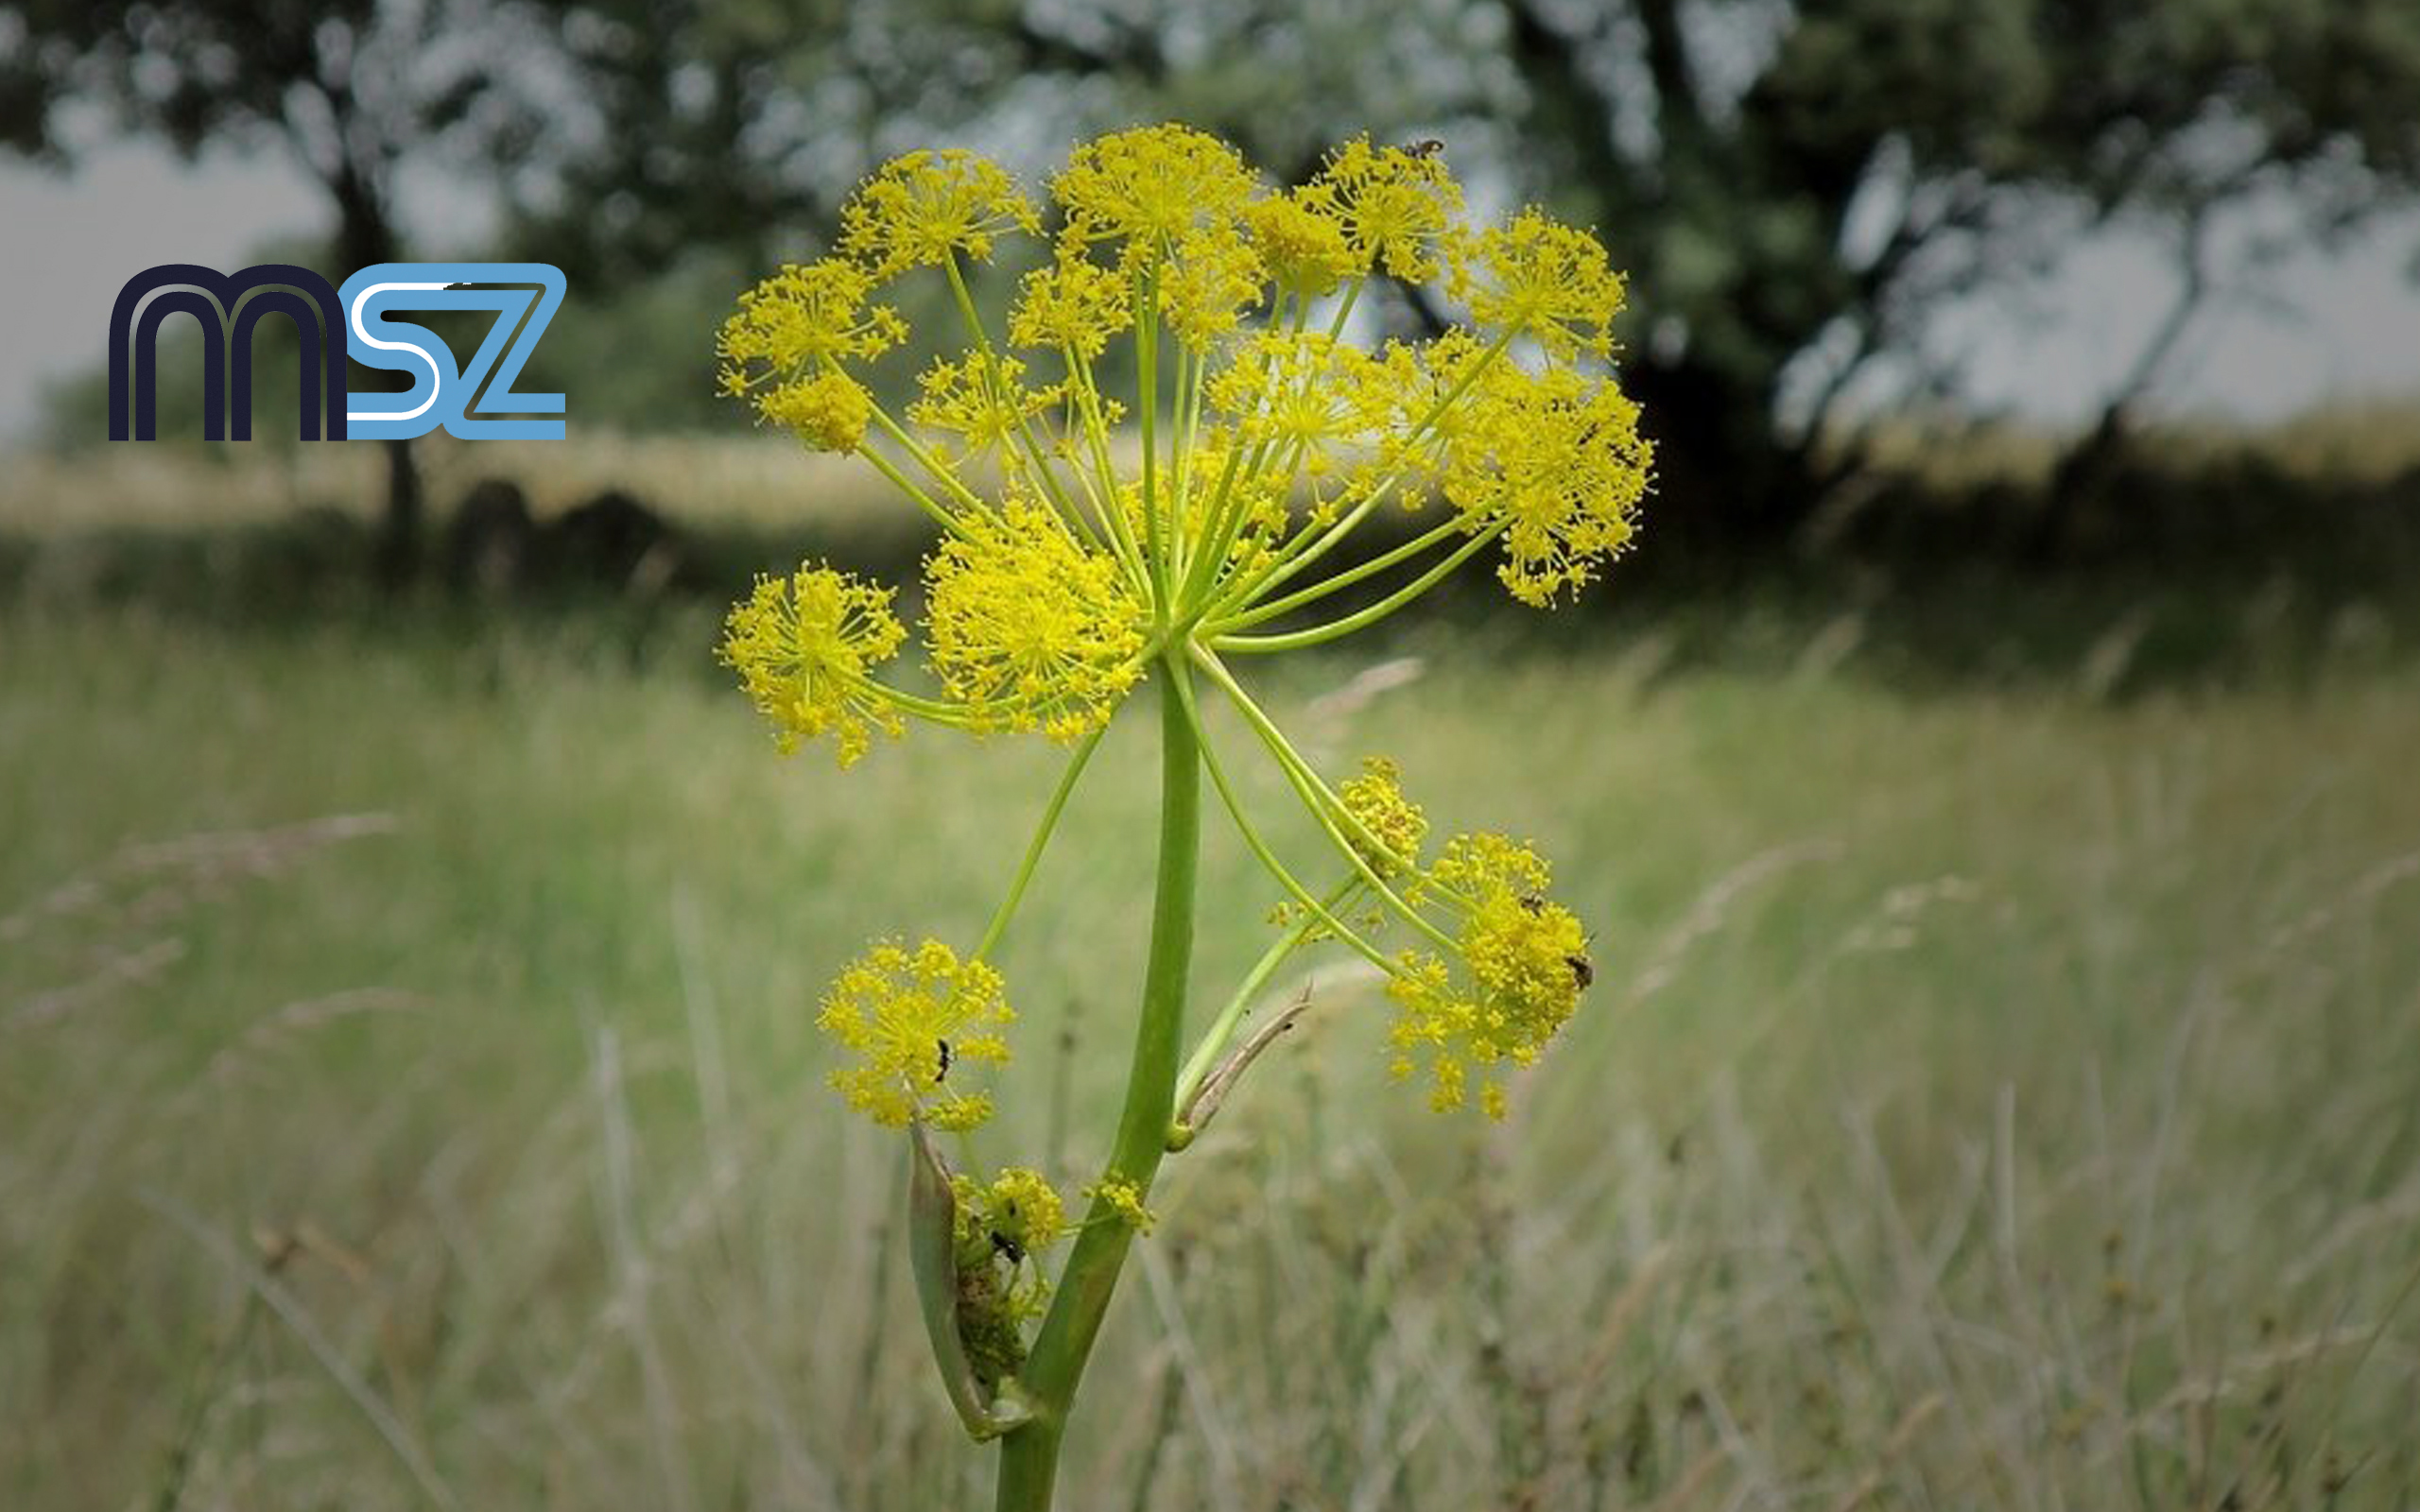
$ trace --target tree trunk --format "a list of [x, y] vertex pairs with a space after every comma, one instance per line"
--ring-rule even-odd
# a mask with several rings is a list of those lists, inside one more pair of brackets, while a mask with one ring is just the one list
[[1622, 387], [1643, 406], [1642, 428], [1656, 442], [1656, 503], [1650, 506], [1644, 546], [1668, 568], [1695, 573], [1720, 563], [1770, 557], [1789, 549], [1817, 508], [1824, 488], [1804, 448], [1779, 439], [1772, 425], [1773, 394], [1732, 372], [1685, 358], [1675, 364], [1635, 360], [1622, 364]]

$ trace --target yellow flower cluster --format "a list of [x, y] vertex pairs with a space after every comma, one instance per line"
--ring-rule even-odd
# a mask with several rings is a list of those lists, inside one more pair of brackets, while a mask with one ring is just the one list
[[[1044, 1253], [1063, 1238], [1066, 1230], [1062, 1198], [1044, 1176], [1028, 1167], [1006, 1167], [988, 1184], [962, 1174], [952, 1177], [956, 1213], [957, 1267], [961, 1280], [961, 1305], [969, 1292], [979, 1291], [997, 1304], [1011, 1330], [1037, 1315], [1046, 1301], [1048, 1289], [1038, 1263]], [[984, 1277], [989, 1284], [977, 1286], [973, 1280]]]
[[1242, 223], [1261, 264], [1280, 289], [1298, 298], [1324, 296], [1334, 291], [1347, 277], [1367, 267], [1348, 239], [1344, 222], [1329, 204], [1318, 202], [1300, 190], [1253, 200], [1242, 209]]
[[882, 277], [917, 267], [946, 265], [957, 253], [987, 261], [999, 235], [1010, 231], [1039, 232], [1039, 211], [997, 163], [967, 150], [914, 151], [891, 161], [857, 189], [842, 209], [840, 249]]
[[828, 259], [808, 265], [788, 265], [741, 296], [738, 309], [724, 322], [717, 344], [720, 387], [727, 396], [752, 398], [762, 420], [793, 427], [812, 447], [834, 451], [854, 451], [872, 413], [872, 399], [842, 371], [844, 363], [872, 359], [898, 345], [907, 336], [907, 324], [890, 306], [865, 304], [875, 280], [869, 270], [845, 261]]
[[1028, 1168], [1013, 1167], [1006, 1169], [982, 1192], [977, 1210], [991, 1246], [1013, 1260], [1046, 1249], [1060, 1238], [1064, 1227], [1063, 1203], [1056, 1190], [1038, 1173]]
[[1314, 333], [1263, 333], [1239, 347], [1227, 367], [1205, 385], [1205, 398], [1216, 411], [1232, 419], [1238, 439], [1248, 444], [1299, 450], [1306, 467], [1325, 465], [1335, 451], [1373, 439], [1388, 420], [1381, 369], [1367, 353], [1325, 335]]
[[849, 262], [827, 259], [809, 265], [788, 265], [741, 296], [738, 310], [723, 324], [717, 351], [727, 366], [760, 361], [786, 374], [806, 367], [827, 367], [876, 357], [905, 339], [908, 328], [894, 309], [885, 305], [867, 306], [864, 301], [876, 282], [873, 273]]
[[1122, 1177], [1104, 1177], [1101, 1180], [1084, 1189], [1083, 1195], [1103, 1205], [1115, 1219], [1142, 1234], [1150, 1234], [1157, 1221], [1157, 1215], [1144, 1204], [1142, 1190], [1132, 1181]]
[[1233, 148], [1207, 134], [1172, 125], [1111, 133], [1074, 149], [1065, 169], [1052, 182], [1053, 197], [1066, 212], [1066, 240], [1079, 246], [1105, 239], [1122, 242], [1129, 266], [1147, 266], [1171, 243], [1197, 228], [1214, 230], [1231, 222], [1258, 190], [1254, 176]]
[[[1501, 580], [1523, 602], [1547, 607], [1582, 589], [1631, 541], [1652, 460], [1634, 408], [1602, 367], [1624, 285], [1596, 236], [1529, 208], [1492, 227], [1465, 224], [1462, 196], [1434, 143], [1408, 148], [1351, 139], [1296, 188], [1268, 187], [1226, 143], [1180, 125], [1116, 131], [1078, 146], [1048, 186], [1057, 216], [1049, 257], [1024, 277], [996, 344], [965, 275], [1010, 236], [1046, 234], [1044, 210], [999, 163], [964, 149], [913, 152], [882, 166], [846, 202], [834, 254], [784, 267], [743, 295], [718, 340], [723, 387], [814, 449], [862, 455], [943, 529], [925, 569], [932, 664], [946, 696], [925, 700], [869, 679], [851, 683], [846, 718], [767, 708], [788, 741], [827, 731], [854, 760], [872, 727], [894, 732], [908, 715], [975, 730], [1035, 730], [1067, 740], [1099, 728], [1159, 651], [1255, 652], [1338, 637], [1392, 613], [1476, 550], [1495, 544]], [[908, 335], [884, 288], [919, 270], [938, 270], [965, 326], [965, 348], [934, 359], [897, 416], [865, 369]], [[1440, 282], [1471, 318], [1430, 340], [1369, 351], [1346, 338], [1360, 289], [1374, 278]], [[1450, 500], [1455, 516], [1387, 556], [1411, 564], [1393, 590], [1323, 623], [1304, 613], [1367, 576], [1339, 546], [1384, 510], [1414, 508], [1434, 493]], [[1096, 367], [1120, 336], [1132, 340], [1137, 389], [1114, 396]], [[1117, 423], [1131, 414], [1143, 433], [1141, 467]]]
[[1611, 355], [1610, 323], [1625, 303], [1625, 280], [1612, 269], [1604, 248], [1587, 232], [1555, 222], [1536, 209], [1523, 209], [1505, 226], [1457, 237], [1452, 246], [1449, 293], [1467, 304], [1481, 330], [1533, 339], [1552, 356], [1566, 360], [1582, 352], [1601, 358]]
[[928, 938], [911, 951], [894, 940], [878, 943], [838, 975], [823, 1000], [817, 1025], [855, 1057], [832, 1072], [830, 1080], [850, 1105], [886, 1126], [903, 1126], [917, 1119], [937, 1129], [966, 1130], [986, 1122], [994, 1110], [989, 1093], [966, 1089], [967, 1068], [977, 1062], [1006, 1063], [1010, 1049], [1000, 1031], [1014, 1020], [998, 972], [981, 960], [962, 960], [945, 944]]
[[1534, 375], [1516, 367], [1493, 369], [1476, 384], [1457, 435], [1444, 450], [1441, 486], [1470, 533], [1501, 532], [1506, 557], [1498, 576], [1516, 598], [1534, 607], [1550, 607], [1565, 589], [1575, 593], [1631, 541], [1646, 487], [1649, 442], [1637, 432], [1637, 406], [1610, 381], [1564, 368]]
[[1262, 303], [1266, 273], [1255, 250], [1231, 225], [1194, 230], [1174, 240], [1153, 280], [1161, 318], [1179, 341], [1197, 350], [1207, 349], [1238, 330], [1247, 312]]
[[1051, 265], [1026, 275], [1010, 319], [1010, 338], [1018, 345], [1065, 352], [1076, 362], [1089, 363], [1102, 353], [1111, 338], [1131, 326], [1133, 313], [1126, 279], [1114, 269], [1103, 267], [1079, 255], [1063, 255]]
[[1391, 1037], [1397, 1078], [1411, 1078], [1425, 1056], [1431, 1079], [1431, 1106], [1443, 1112], [1463, 1106], [1472, 1066], [1479, 1068], [1481, 1107], [1491, 1117], [1501, 1118], [1507, 1107], [1499, 1067], [1528, 1067], [1572, 1014], [1594, 975], [1585, 933], [1568, 909], [1546, 897], [1549, 868], [1533, 851], [1497, 833], [1455, 836], [1429, 875], [1439, 892], [1456, 899], [1461, 911], [1459, 973], [1436, 954], [1407, 954], [1388, 985], [1398, 1012]]
[[1303, 194], [1305, 206], [1334, 221], [1362, 271], [1378, 266], [1398, 279], [1423, 283], [1437, 272], [1436, 251], [1462, 208], [1462, 195], [1438, 152], [1374, 147], [1364, 136], [1340, 146]]
[[960, 459], [996, 455], [1002, 447], [1013, 444], [1019, 431], [1046, 409], [1056, 396], [1050, 389], [1036, 390], [1024, 385], [1025, 365], [1016, 359], [975, 353], [957, 360], [938, 358], [920, 378], [921, 396], [908, 407], [908, 418], [930, 429], [949, 433], [959, 438]]
[[1423, 809], [1402, 793], [1400, 766], [1389, 757], [1364, 757], [1361, 774], [1340, 784], [1339, 794], [1345, 811], [1353, 822], [1352, 844], [1366, 862], [1383, 877], [1415, 867], [1429, 826]]
[[747, 694], [770, 724], [785, 755], [802, 741], [834, 736], [838, 764], [845, 769], [865, 754], [874, 729], [896, 737], [904, 725], [898, 710], [873, 684], [869, 669], [893, 656], [906, 635], [890, 609], [893, 592], [827, 568], [804, 566], [786, 578], [760, 576], [750, 598], [730, 610], [719, 659], [738, 672]]
[[932, 669], [978, 730], [1038, 730], [1063, 742], [1076, 739], [1106, 723], [1118, 701], [1140, 676], [1145, 616], [1111, 558], [1078, 541], [1061, 519], [1038, 504], [1012, 499], [1003, 508], [969, 519], [964, 533], [944, 540], [927, 566]]
[[828, 370], [771, 387], [758, 398], [758, 408], [766, 420], [789, 427], [809, 449], [838, 453], [854, 452], [861, 442], [872, 415], [872, 399], [863, 387], [841, 371]]
[[1045, 1311], [1051, 1291], [1039, 1263], [1043, 1253], [1062, 1237], [1064, 1228], [1061, 1197], [1038, 1171], [1011, 1166], [987, 1184], [960, 1173], [950, 1177], [955, 1219], [952, 1235], [955, 1326], [972, 1371], [988, 1395], [996, 1393], [1003, 1379], [1014, 1375], [1025, 1361], [1024, 1328]]

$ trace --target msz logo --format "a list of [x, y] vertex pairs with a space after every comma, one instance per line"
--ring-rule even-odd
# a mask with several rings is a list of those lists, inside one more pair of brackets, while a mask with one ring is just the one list
[[[255, 327], [268, 314], [285, 314], [299, 334], [301, 385], [299, 436], [303, 440], [408, 439], [441, 427], [457, 438], [562, 439], [563, 421], [493, 416], [562, 415], [562, 393], [516, 393], [512, 387], [564, 295], [564, 276], [551, 265], [529, 263], [391, 263], [359, 269], [337, 289], [317, 272], [294, 265], [263, 263], [227, 276], [199, 265], [172, 264], [151, 267], [126, 283], [114, 301], [109, 335], [110, 436], [113, 439], [151, 440], [157, 438], [157, 341], [160, 325], [176, 312], [194, 315], [204, 339], [204, 438], [251, 439], [252, 342]], [[425, 327], [393, 318], [393, 312], [493, 311], [495, 318], [469, 364], [458, 368], [452, 347]], [[406, 374], [411, 386], [399, 391], [349, 392], [348, 361]]]

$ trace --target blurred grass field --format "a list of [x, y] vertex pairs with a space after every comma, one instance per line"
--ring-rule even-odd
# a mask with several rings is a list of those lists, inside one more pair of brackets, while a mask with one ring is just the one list
[[[1619, 624], [1574, 622], [1546, 643], [1435, 625], [1374, 653], [1284, 668], [1272, 706], [1332, 766], [1387, 750], [1440, 822], [1536, 836], [1596, 939], [1599, 984], [1503, 1126], [1436, 1118], [1383, 1076], [1383, 1003], [1346, 976], [1165, 1178], [1161, 1228], [1125, 1280], [1071, 1449], [1068, 1505], [1086, 1508], [2404, 1507], [2420, 1490], [2420, 670], [2405, 656], [2343, 656], [2307, 674], [2107, 696], [2106, 636], [2065, 676], [1909, 691], [1842, 646], [1682, 664]], [[1057, 769], [1049, 747], [917, 736], [841, 776], [813, 752], [786, 763], [708, 663], [712, 610], [675, 609], [640, 649], [583, 620], [268, 627], [23, 600], [0, 627], [0, 1482], [22, 1507], [915, 1508], [977, 1505], [990, 1468], [959, 1435], [917, 1339], [898, 1231], [902, 1151], [838, 1111], [811, 1018], [820, 983], [872, 935], [977, 933]], [[1097, 763], [1002, 960], [1024, 1018], [987, 1159], [1038, 1160], [1072, 1187], [1103, 1149], [1140, 960], [1152, 796], [1145, 720], [1128, 720]], [[1275, 893], [1214, 821], [1198, 982], [1212, 995], [1255, 954]], [[1223, 747], [1274, 814], [1280, 787], [1232, 724]]]

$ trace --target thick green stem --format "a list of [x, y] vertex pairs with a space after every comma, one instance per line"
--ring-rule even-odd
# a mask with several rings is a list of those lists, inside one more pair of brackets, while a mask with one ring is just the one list
[[[1147, 1195], [1161, 1160], [1173, 1110], [1193, 936], [1200, 832], [1201, 748], [1186, 699], [1190, 670], [1180, 649], [1160, 659], [1163, 747], [1162, 813], [1157, 881], [1146, 983], [1123, 1109], [1105, 1177], [1123, 1180]], [[997, 1512], [1048, 1512], [1060, 1447], [1074, 1396], [1132, 1239], [1132, 1229], [1105, 1202], [1095, 1199], [1058, 1283], [1056, 1295], [1019, 1378], [1034, 1418], [1003, 1437], [995, 1501]]]

